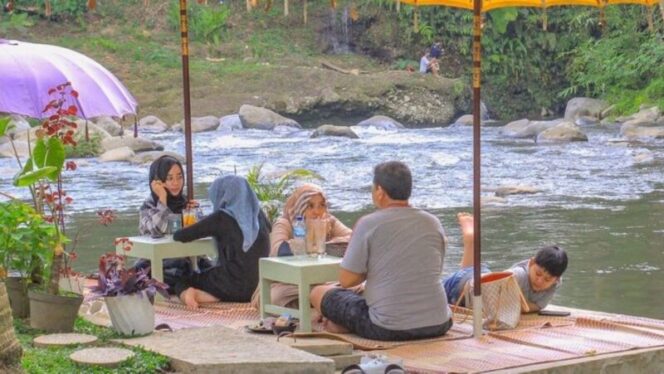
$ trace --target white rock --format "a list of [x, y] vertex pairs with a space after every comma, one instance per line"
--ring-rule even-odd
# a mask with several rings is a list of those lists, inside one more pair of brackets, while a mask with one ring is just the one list
[[130, 148], [126, 146], [112, 149], [104, 153], [98, 158], [100, 162], [125, 161], [130, 161], [135, 155], [134, 151]]

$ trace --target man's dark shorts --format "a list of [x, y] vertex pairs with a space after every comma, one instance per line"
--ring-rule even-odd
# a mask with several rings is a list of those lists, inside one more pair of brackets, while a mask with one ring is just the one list
[[323, 316], [336, 324], [344, 327], [356, 334], [362, 337], [375, 340], [390, 341], [400, 341], [420, 339], [437, 337], [445, 334], [452, 327], [452, 319], [440, 325], [423, 327], [414, 329], [404, 330], [390, 330], [377, 325], [372, 322], [369, 315], [369, 308], [365, 299], [361, 296], [348, 289], [337, 288], [329, 291], [324, 295], [321, 304], [321, 312]]

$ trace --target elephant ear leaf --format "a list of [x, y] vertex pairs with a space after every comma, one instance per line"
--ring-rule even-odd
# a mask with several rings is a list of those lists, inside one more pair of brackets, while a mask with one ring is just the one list
[[58, 138], [52, 137], [47, 140], [42, 139], [38, 139], [32, 152], [32, 157], [28, 159], [21, 173], [16, 176], [14, 181], [14, 185], [19, 186], [28, 186], [33, 184], [42, 179], [47, 178], [52, 181], [56, 181], [63, 167], [66, 156], [64, 146]]
[[0, 118], [0, 136], [2, 136], [6, 135], [6, 132], [12, 127], [10, 124], [10, 118], [8, 117], [2, 117], [4, 118]]
[[25, 172], [25, 168], [19, 175], [17, 175], [14, 181], [14, 185], [20, 187], [30, 186], [30, 185], [34, 184], [40, 180], [45, 178], [49, 178], [50, 175], [57, 172], [57, 168], [49, 166]]

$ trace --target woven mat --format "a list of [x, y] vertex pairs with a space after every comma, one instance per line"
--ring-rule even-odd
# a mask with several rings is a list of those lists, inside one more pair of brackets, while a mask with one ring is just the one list
[[521, 344], [499, 340], [491, 336], [485, 336], [478, 339], [465, 339], [453, 341], [443, 341], [414, 345], [405, 345], [388, 350], [384, 352], [388, 357], [402, 359], [406, 368], [409, 373], [471, 372], [480, 372], [528, 365], [532, 364], [574, 358], [573, 354], [532, 346], [525, 346]]
[[166, 323], [173, 329], [193, 327], [202, 327], [220, 325], [236, 329], [242, 329], [247, 325], [254, 323], [261, 318], [259, 312], [248, 303], [220, 303], [204, 304], [197, 309], [189, 308], [183, 304], [175, 301], [160, 301], [155, 304], [155, 316], [156, 324]]
[[585, 317], [577, 317], [575, 323], [556, 326], [527, 327], [510, 330], [491, 332], [479, 339], [464, 339], [452, 342], [441, 341], [418, 345], [407, 345], [394, 348], [385, 352], [387, 356], [401, 358], [409, 371], [418, 372], [469, 372], [495, 370], [581, 357], [653, 347], [664, 346], [664, 335], [659, 331], [648, 330], [640, 327], [628, 326], [615, 322]]

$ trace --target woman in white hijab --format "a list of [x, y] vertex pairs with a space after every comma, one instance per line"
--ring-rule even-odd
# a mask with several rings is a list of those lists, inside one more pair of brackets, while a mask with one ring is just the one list
[[214, 238], [218, 253], [217, 265], [203, 272], [182, 279], [175, 285], [175, 293], [189, 307], [197, 308], [199, 304], [222, 301], [235, 302], [249, 302], [258, 282], [258, 266], [259, 258], [268, 256], [270, 249], [269, 236], [271, 225], [260, 207], [256, 196], [245, 179], [237, 176], [224, 176], [216, 179], [209, 189], [209, 198], [213, 205], [213, 212], [197, 223], [176, 232], [173, 237], [176, 241], [187, 242], [210, 236]]

